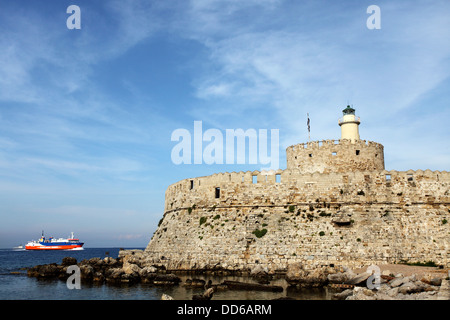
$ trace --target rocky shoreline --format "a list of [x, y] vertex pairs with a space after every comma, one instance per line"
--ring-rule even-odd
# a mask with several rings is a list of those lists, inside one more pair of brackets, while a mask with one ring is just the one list
[[[68, 266], [77, 265], [80, 269], [80, 280], [86, 283], [105, 284], [127, 284], [144, 283], [159, 286], [172, 286], [181, 285], [187, 287], [203, 288], [205, 291], [203, 295], [195, 295], [191, 298], [198, 300], [208, 300], [212, 298], [214, 293], [220, 290], [256, 290], [276, 292], [284, 292], [284, 287], [269, 284], [274, 275], [269, 273], [261, 267], [256, 267], [247, 274], [253, 282], [224, 281], [218, 284], [214, 284], [200, 279], [188, 279], [183, 283], [175, 270], [168, 270], [162, 265], [147, 263], [145, 253], [141, 250], [121, 250], [117, 259], [110, 257], [102, 258], [92, 258], [79, 262], [73, 257], [65, 257], [59, 265], [55, 263], [35, 266], [27, 269], [27, 276], [42, 279], [56, 279], [67, 280], [71, 274], [67, 273]], [[284, 276], [288, 287], [307, 288], [322, 288], [326, 287], [334, 291], [333, 299], [342, 300], [450, 300], [450, 285], [449, 274], [441, 273], [418, 274], [405, 275], [401, 273], [394, 274], [388, 270], [383, 270], [379, 278], [376, 288], [369, 289], [367, 285], [369, 277], [374, 276], [370, 273], [354, 271], [344, 267], [322, 267], [307, 269], [300, 263], [290, 264]], [[209, 273], [228, 274], [229, 270], [204, 270]], [[171, 299], [166, 294], [162, 299]]]

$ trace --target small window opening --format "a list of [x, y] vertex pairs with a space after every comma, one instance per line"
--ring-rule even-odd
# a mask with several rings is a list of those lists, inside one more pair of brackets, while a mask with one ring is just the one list
[[408, 174], [407, 177], [407, 181], [413, 181], [413, 174]]
[[391, 175], [390, 174], [386, 174], [385, 176], [386, 180], [386, 182], [390, 182], [391, 180]]
[[280, 183], [281, 181], [281, 174], [276, 174], [276, 183]]
[[220, 189], [221, 188], [217, 187], [215, 189], [215, 198], [220, 198]]
[[332, 155], [335, 156], [337, 155], [337, 152], [332, 152]]
[[310, 152], [309, 157], [312, 157], [312, 153], [311, 154]]
[[246, 181], [245, 180], [243, 175], [242, 178], [242, 182]]
[[194, 187], [194, 180], [190, 180], [190, 189], [192, 190]]
[[257, 183], [257, 177], [258, 176], [254, 175], [252, 177], [252, 183], [255, 184]]
[[360, 155], [360, 150], [356, 150], [356, 155]]

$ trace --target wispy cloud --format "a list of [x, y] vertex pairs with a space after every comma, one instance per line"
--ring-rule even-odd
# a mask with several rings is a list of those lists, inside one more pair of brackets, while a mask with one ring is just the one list
[[[193, 115], [213, 123], [227, 115], [231, 118], [236, 114], [244, 114], [250, 108], [252, 117], [246, 118], [247, 123], [252, 123], [252, 118], [263, 125], [276, 122], [283, 128], [284, 145], [298, 142], [300, 137], [306, 137], [304, 127], [297, 124], [306, 121], [306, 112], [312, 113], [314, 139], [339, 138], [339, 127], [330, 125], [335, 123], [341, 109], [348, 103], [352, 103], [362, 115], [376, 123], [382, 123], [386, 116], [408, 116], [408, 110], [426, 94], [435, 88], [450, 76], [450, 44], [447, 40], [450, 36], [450, 29], [445, 28], [449, 4], [440, 0], [432, 6], [419, 2], [381, 2], [383, 24], [381, 30], [371, 31], [366, 28], [366, 6], [331, 3], [313, 4], [309, 2], [301, 3], [271, 2], [269, 6], [250, 4], [236, 8], [232, 4], [228, 7], [221, 2], [206, 3], [193, 1], [188, 15], [183, 21], [181, 33], [202, 43], [210, 52], [207, 72], [197, 74], [195, 83], [198, 97], [207, 101], [205, 107], [194, 110]], [[227, 108], [210, 108], [208, 104], [218, 104], [219, 100], [227, 104]], [[270, 120], [255, 117], [255, 108], [263, 114], [270, 115]], [[306, 13], [297, 19], [293, 18], [289, 11]], [[288, 23], [280, 23], [276, 16], [288, 17]], [[250, 6], [254, 14], [244, 19], [246, 11]], [[391, 123], [389, 130], [395, 130]]]

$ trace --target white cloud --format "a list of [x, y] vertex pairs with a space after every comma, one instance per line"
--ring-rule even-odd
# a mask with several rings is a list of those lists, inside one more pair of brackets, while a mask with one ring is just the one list
[[[217, 122], [216, 118], [228, 115], [244, 114], [248, 110], [252, 110], [251, 117], [235, 118], [251, 123], [256, 107], [260, 113], [275, 114], [271, 119], [283, 128], [284, 145], [299, 142], [299, 137], [305, 137], [306, 112], [310, 112], [314, 139], [339, 138], [339, 129], [335, 123], [346, 103], [351, 103], [364, 116], [363, 120], [381, 124], [388, 117], [401, 116], [408, 117], [408, 110], [424, 96], [450, 76], [450, 29], [446, 27], [448, 3], [440, 2], [432, 6], [418, 2], [380, 3], [383, 21], [381, 30], [367, 30], [365, 23], [368, 16], [362, 6], [346, 5], [345, 10], [337, 4], [301, 5], [252, 6], [254, 18], [244, 19], [240, 15], [247, 7], [224, 6], [222, 2], [207, 3], [193, 2], [190, 15], [183, 20], [181, 33], [204, 44], [210, 51], [207, 72], [198, 73], [195, 83], [198, 97], [214, 105], [226, 104], [226, 108], [211, 108], [207, 106], [192, 112], [211, 124]], [[267, 27], [261, 22], [277, 16], [290, 17], [289, 10], [302, 13], [307, 12], [313, 19], [303, 16], [284, 25], [278, 21]], [[390, 130], [396, 130], [391, 124]]]

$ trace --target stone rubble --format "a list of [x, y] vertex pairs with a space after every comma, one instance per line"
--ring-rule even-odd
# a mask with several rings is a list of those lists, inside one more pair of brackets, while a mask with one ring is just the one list
[[[367, 282], [371, 274], [366, 272], [356, 273], [347, 267], [326, 267], [310, 268], [307, 264], [295, 263], [289, 265], [285, 277], [288, 286], [307, 288], [329, 287], [334, 288], [343, 288], [344, 290], [333, 295], [333, 299], [340, 300], [450, 300], [450, 276], [441, 273], [440, 276], [428, 274], [419, 276], [415, 274], [405, 276], [400, 273], [394, 276], [387, 270], [382, 272], [378, 289], [367, 289]], [[85, 282], [104, 283], [147, 283], [159, 286], [177, 285], [181, 283], [181, 279], [170, 271], [159, 266], [147, 265], [145, 252], [141, 250], [126, 250], [120, 251], [118, 259], [107, 257], [103, 259], [95, 258], [84, 260], [79, 263], [75, 258], [65, 257], [60, 265], [54, 263], [32, 267], [27, 270], [28, 277], [45, 278], [57, 278], [64, 280], [68, 278], [67, 267], [77, 264], [80, 268], [81, 280]], [[266, 269], [256, 266], [248, 276], [259, 283], [248, 283], [226, 280], [221, 284], [213, 284], [200, 279], [187, 279], [182, 286], [189, 287], [205, 288], [204, 294], [192, 298], [199, 300], [210, 300], [216, 290], [261, 290], [277, 292], [284, 292], [283, 287], [270, 285], [268, 283], [261, 284], [260, 279], [271, 279]], [[171, 298], [163, 296], [162, 300]]]

